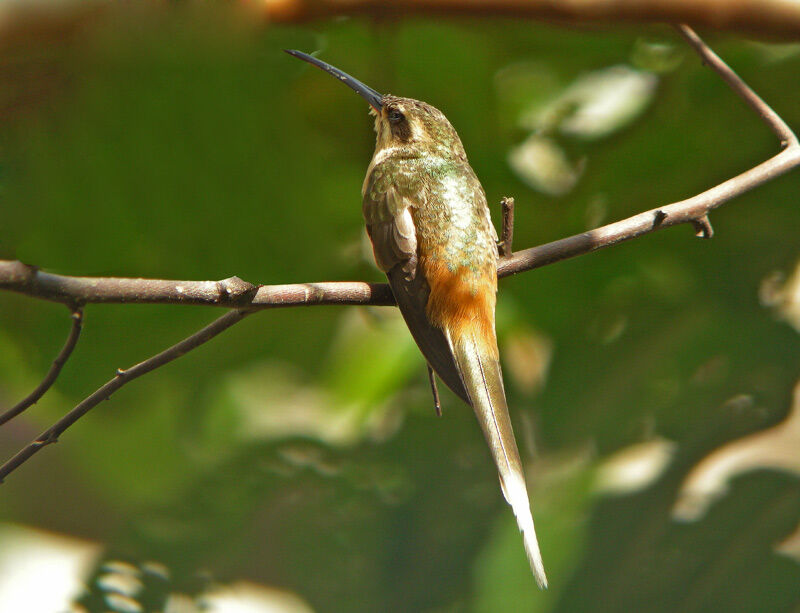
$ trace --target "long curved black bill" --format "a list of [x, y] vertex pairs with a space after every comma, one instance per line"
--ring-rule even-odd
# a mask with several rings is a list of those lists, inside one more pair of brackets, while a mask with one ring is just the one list
[[340, 80], [359, 94], [374, 108], [379, 112], [382, 107], [382, 95], [376, 91], [350, 75], [331, 65], [312, 56], [297, 50], [283, 49], [286, 53], [312, 64], [320, 68]]

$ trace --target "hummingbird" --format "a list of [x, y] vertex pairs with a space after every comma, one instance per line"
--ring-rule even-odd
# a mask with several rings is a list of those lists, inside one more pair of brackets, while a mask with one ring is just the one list
[[414, 339], [431, 368], [448, 387], [474, 410], [496, 465], [503, 494], [515, 514], [530, 565], [540, 588], [548, 585], [534, 527], [524, 474], [510, 419], [500, 365], [495, 328], [495, 309], [497, 284], [498, 236], [491, 220], [485, 193], [469, 162], [459, 136], [444, 114], [432, 105], [418, 100], [380, 93], [332, 65], [295, 49], [285, 52], [318, 67], [344, 83], [365, 99], [375, 120], [376, 146], [362, 188], [362, 209], [376, 264], [386, 275], [399, 308]]

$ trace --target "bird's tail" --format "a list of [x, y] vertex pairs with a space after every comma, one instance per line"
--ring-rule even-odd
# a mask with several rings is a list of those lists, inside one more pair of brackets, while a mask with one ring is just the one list
[[488, 339], [469, 330], [455, 338], [448, 335], [457, 366], [477, 417], [491, 451], [498, 470], [502, 491], [507, 501], [511, 506], [523, 537], [524, 545], [535, 579], [541, 588], [547, 588], [547, 580], [535, 531], [523, 470], [508, 411], [495, 339]]

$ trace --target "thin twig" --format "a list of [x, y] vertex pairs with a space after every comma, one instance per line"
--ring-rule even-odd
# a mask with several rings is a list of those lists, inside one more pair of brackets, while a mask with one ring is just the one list
[[434, 371], [430, 364], [427, 364], [427, 368], [429, 380], [432, 392], [434, 402], [434, 406], [437, 416], [441, 417], [442, 413], [439, 394]]
[[684, 24], [674, 26], [678, 31], [709, 66], [713, 68], [730, 87], [738, 95], [756, 112], [773, 131], [780, 140], [782, 148], [798, 144], [798, 140], [794, 133], [779, 115], [768, 105], [711, 49], [702, 40], [690, 27]]
[[83, 308], [75, 308], [71, 314], [72, 324], [67, 340], [52, 364], [47, 374], [37, 387], [26, 397], [9, 409], [0, 415], [0, 426], [18, 415], [37, 402], [55, 382], [61, 370], [73, 351], [79, 339], [82, 327], [83, 315]]
[[119, 369], [114, 377], [81, 402], [51, 427], [47, 429], [0, 467], [0, 484], [13, 471], [44, 447], [57, 441], [59, 436], [85, 414], [127, 383], [186, 354], [190, 351], [205, 343], [251, 314], [252, 310], [235, 309], [226, 313], [204, 328], [158, 354], [126, 370]]
[[499, 248], [499, 253], [502, 258], [507, 258], [512, 256], [514, 224], [514, 216], [515, 202], [513, 197], [505, 197], [501, 200], [502, 216], [502, 236]]

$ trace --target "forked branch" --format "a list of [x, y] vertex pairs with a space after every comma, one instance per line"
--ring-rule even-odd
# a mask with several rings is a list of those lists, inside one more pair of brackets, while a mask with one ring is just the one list
[[47, 374], [38, 386], [27, 396], [11, 408], [0, 414], [0, 426], [23, 412], [39, 400], [55, 382], [62, 368], [72, 353], [79, 339], [82, 328], [83, 318], [83, 308], [76, 308], [71, 312], [72, 325], [67, 339], [63, 347], [53, 362]]
[[0, 467], [0, 484], [12, 472], [45, 446], [56, 442], [62, 433], [90, 410], [109, 397], [123, 385], [176, 359], [207, 342], [245, 317], [253, 311], [236, 309], [228, 312], [197, 332], [162, 352], [126, 370], [119, 369], [114, 377], [77, 405], [56, 423], [45, 431]]

